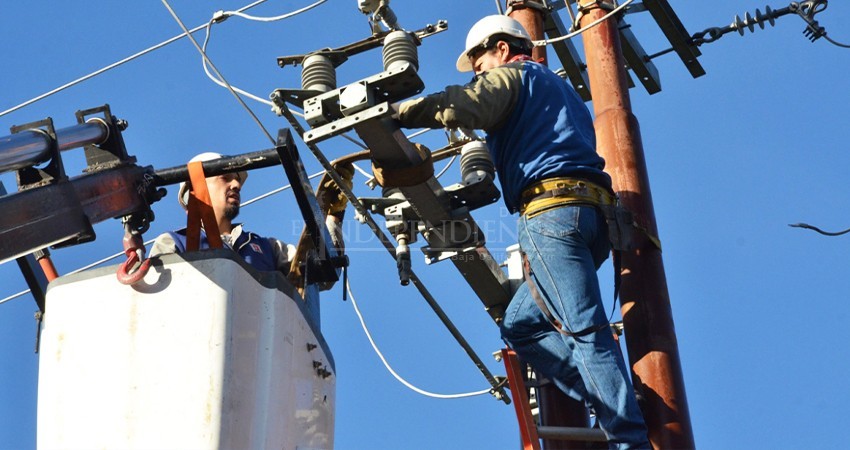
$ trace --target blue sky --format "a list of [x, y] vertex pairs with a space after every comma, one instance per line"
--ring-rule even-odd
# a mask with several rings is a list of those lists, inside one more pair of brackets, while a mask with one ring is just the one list
[[[696, 443], [700, 448], [834, 448], [846, 443], [841, 433], [850, 396], [845, 380], [850, 366], [843, 343], [850, 339], [846, 248], [850, 237], [830, 238], [786, 226], [801, 221], [832, 230], [849, 228], [846, 131], [850, 94], [850, 51], [821, 40], [811, 44], [803, 35], [804, 21], [790, 15], [779, 19], [774, 27], [739, 36], [735, 32], [702, 47], [705, 76], [694, 80], [672, 53], [655, 59], [664, 90], [650, 97], [642, 88], [631, 89], [632, 109], [640, 122]], [[140, 164], [162, 168], [181, 164], [202, 150], [236, 154], [269, 148], [270, 142], [228, 92], [207, 80], [199, 56], [188, 40], [183, 40], [0, 119], [0, 129], [52, 116], [58, 128], [74, 124], [74, 111], [109, 103], [114, 114], [130, 122], [123, 139]], [[322, 305], [323, 330], [338, 366], [336, 444], [339, 449], [395, 448], [418, 449], [517, 448], [514, 410], [489, 396], [452, 400], [427, 399], [395, 382], [371, 350], [349, 302], [342, 302], [339, 287], [325, 294]], [[180, 33], [162, 3], [90, 1], [8, 2], [0, 19], [5, 64], [0, 77], [0, 111]], [[411, 286], [399, 287], [394, 264], [366, 227], [349, 220], [345, 226], [352, 261], [351, 286], [376, 341], [397, 372], [421, 388], [442, 394], [486, 389], [485, 380]], [[263, 98], [276, 88], [299, 87], [299, 69], [276, 67], [276, 57], [343, 45], [367, 36], [370, 30], [353, 0], [332, 0], [303, 15], [268, 25], [234, 18], [214, 27], [208, 54], [231, 83]], [[0, 305], [0, 448], [34, 448], [36, 426], [37, 364], [33, 298], [27, 295]], [[453, 68], [470, 24], [497, 9], [491, 0], [408, 2], [391, 3], [405, 29], [416, 29], [446, 18], [450, 30], [427, 39], [420, 49], [420, 73], [429, 92], [469, 80]], [[497, 329], [455, 269], [448, 262], [427, 267], [416, 249], [413, 267], [494, 374], [505, 370], [489, 356], [501, 346]], [[301, 229], [292, 195], [284, 192], [243, 210], [241, 218], [254, 231], [293, 242]], [[764, 8], [764, 2], [719, 0], [711, 2], [670, 2], [690, 33], [730, 23], [736, 15]], [[121, 226], [117, 220], [96, 225], [96, 242], [52, 252], [60, 274], [120, 251]], [[488, 233], [489, 246], [498, 259], [515, 240], [513, 219], [499, 203], [472, 213]], [[245, 5], [237, 1], [175, 2], [171, 4], [190, 28], [206, 22], [215, 10], [233, 10]], [[835, 1], [817, 18], [834, 40], [850, 44], [850, 4]], [[381, 71], [379, 53], [375, 50], [344, 63], [337, 76], [341, 85]], [[667, 42], [646, 13], [627, 17], [647, 53], [664, 50]], [[170, 189], [169, 197], [153, 206], [157, 217], [146, 237], [180, 226], [184, 218]], [[287, 183], [280, 169], [254, 171], [242, 197], [250, 198]], [[14, 263], [0, 266], [0, 299], [27, 288]], [[311, 3], [271, 0], [251, 11], [255, 15], [275, 16]], [[247, 101], [272, 133], [287, 124], [261, 104]], [[319, 146], [331, 158], [358, 150], [353, 144], [338, 137]], [[607, 306], [611, 305], [612, 275], [609, 266], [599, 272]], [[445, 144], [445, 136], [437, 130], [415, 139], [435, 149]], [[81, 170], [82, 151], [65, 155], [71, 175]], [[458, 182], [460, 170], [453, 166], [442, 179], [444, 185]], [[299, 141], [311, 174], [319, 168]], [[375, 197], [358, 177], [355, 193]], [[0, 175], [7, 189], [14, 190], [14, 176]]]

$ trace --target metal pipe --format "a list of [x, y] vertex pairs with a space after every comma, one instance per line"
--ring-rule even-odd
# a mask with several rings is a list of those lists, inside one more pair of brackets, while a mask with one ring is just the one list
[[[280, 164], [280, 159], [275, 149], [264, 150], [230, 157], [226, 157], [202, 163], [204, 172], [207, 177], [230, 173], [275, 166]], [[159, 187], [189, 181], [188, 169], [186, 165], [181, 165], [154, 171], [153, 182], [155, 186]]]
[[[586, 442], [580, 441], [587, 441], [591, 439], [566, 439], [562, 436], [551, 433], [545, 430], [583, 430], [579, 433], [585, 433], [595, 431], [601, 433], [604, 441], [604, 434], [590, 428], [590, 419], [588, 410], [583, 402], [574, 399], [568, 396], [550, 382], [537, 388], [537, 397], [539, 409], [540, 423], [538, 434], [543, 441], [543, 449], [548, 450], [563, 450], [596, 449], [600, 446], [591, 446]], [[602, 447], [607, 449], [607, 445]]]
[[[620, 299], [629, 357], [635, 388], [642, 398], [640, 402], [649, 431], [649, 437], [654, 448], [672, 448], [691, 449], [695, 447], [666, 280], [660, 250], [647, 240], [638, 250], [622, 253]], [[614, 189], [618, 194], [623, 205], [633, 213], [637, 222], [653, 236], [658, 236], [644, 153], [636, 117], [632, 114], [617, 23], [613, 20], [607, 20], [584, 33], [583, 37], [594, 110], [598, 152], [606, 159], [606, 171], [612, 176]], [[595, 1], [581, 0], [585, 11], [581, 18], [582, 27], [603, 17], [607, 12]]]
[[46, 249], [44, 249], [39, 252], [35, 252], [36, 255], [36, 259], [41, 267], [48, 282], [52, 281], [59, 277], [58, 272], [55, 267]]
[[[31, 130], [27, 130], [0, 138], [0, 172], [7, 172], [38, 164], [50, 159], [50, 149], [53, 144], [52, 139], [46, 131], [36, 128]], [[92, 144], [100, 144], [108, 138], [109, 132], [108, 128], [102, 120], [93, 120], [86, 123], [56, 130], [56, 141], [59, 151], [63, 151]]]
[[[543, 11], [543, 7], [538, 0], [506, 0], [506, 5], [509, 10], [508, 16], [520, 22], [533, 40], [540, 40], [545, 39], [544, 32], [545, 28]], [[535, 46], [532, 51], [532, 59], [548, 66], [548, 64], [545, 46]]]
[[593, 428], [573, 427], [562, 427], [538, 426], [538, 434], [541, 438], [545, 439], [569, 441], [578, 441], [583, 443], [590, 442], [607, 442], [607, 438], [601, 430]]

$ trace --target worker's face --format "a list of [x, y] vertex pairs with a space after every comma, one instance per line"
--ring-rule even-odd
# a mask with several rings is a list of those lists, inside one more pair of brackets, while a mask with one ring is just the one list
[[213, 209], [217, 218], [225, 217], [229, 220], [233, 220], [238, 215], [240, 203], [240, 194], [242, 183], [238, 174], [234, 173], [221, 175], [207, 178], [206, 181]]
[[470, 56], [470, 60], [473, 70], [476, 75], [491, 69], [505, 64], [510, 58], [510, 47], [503, 41], [499, 41], [493, 48], [475, 53]]

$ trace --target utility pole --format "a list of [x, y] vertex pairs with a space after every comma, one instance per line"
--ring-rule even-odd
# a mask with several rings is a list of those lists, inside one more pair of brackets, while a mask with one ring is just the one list
[[[695, 448], [669, 297], [660, 249], [649, 239], [642, 239], [638, 250], [622, 253], [620, 298], [632, 377], [649, 431], [649, 438], [656, 449]], [[614, 187], [623, 205], [633, 213], [636, 221], [653, 239], [658, 234], [645, 160], [637, 118], [632, 114], [617, 18], [611, 18], [582, 34], [594, 111], [598, 151], [606, 161], [606, 171], [611, 175]], [[549, 389], [542, 389], [540, 401], [545, 425], [558, 426], [581, 426], [586, 419], [576, 410], [583, 407]], [[544, 39], [543, 26], [545, 11], [540, 2], [533, 0], [506, 0], [510, 16], [522, 23], [534, 41]], [[580, 25], [582, 29], [609, 13], [610, 4], [595, 0], [577, 0], [581, 12]], [[570, 448], [566, 442], [543, 441], [546, 450]], [[533, 58], [546, 62], [545, 47], [536, 47]]]
[[[666, 280], [660, 248], [656, 247], [650, 239], [643, 239], [637, 250], [622, 253], [620, 298], [628, 351], [635, 386], [649, 431], [649, 437], [655, 449], [686, 449], [695, 447]], [[612, 176], [614, 188], [623, 205], [633, 213], [636, 221], [653, 237], [657, 236], [657, 228], [638, 122], [632, 113], [617, 20], [606, 20], [582, 34], [594, 110], [598, 151], [606, 161], [606, 171]], [[578, 0], [582, 28], [608, 14], [607, 4], [596, 0]]]

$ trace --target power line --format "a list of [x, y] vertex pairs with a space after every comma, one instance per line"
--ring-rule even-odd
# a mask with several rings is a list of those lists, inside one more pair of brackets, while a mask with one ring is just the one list
[[[167, 40], [132, 55], [89, 74], [67, 83], [54, 89], [4, 111], [0, 112], [0, 117], [8, 114], [55, 94], [82, 82], [92, 78], [112, 69], [153, 51], [163, 47], [180, 39], [188, 35], [184, 33], [175, 36]], [[258, 0], [237, 10], [240, 12], [247, 10], [267, 1], [268, 0]], [[189, 30], [189, 33], [197, 32], [208, 25], [204, 24]]]
[[823, 37], [829, 42], [836, 46], [843, 48], [850, 48], [850, 45], [840, 43], [832, 39], [825, 35]]
[[274, 146], [275, 140], [256, 115], [226, 80], [221, 73], [212, 62], [191, 34], [182, 21], [174, 11], [167, 0], [161, 0], [163, 4], [198, 51], [213, 70], [220, 80], [225, 83], [228, 89], [238, 102], [252, 118]]
[[411, 384], [398, 374], [389, 364], [375, 342], [367, 326], [350, 287], [350, 279], [346, 287], [351, 302], [363, 330], [373, 349], [385, 367], [390, 373], [397, 380], [402, 384], [417, 393], [430, 397], [444, 399], [451, 399], [471, 397], [490, 393], [492, 389], [486, 389], [474, 392], [455, 394], [438, 394], [423, 390]]
[[[592, 28], [609, 19], [634, 1], [635, 0], [628, 0], [617, 7], [604, 16], [589, 24], [583, 28], [578, 29], [578, 24], [574, 22], [574, 27], [577, 31], [556, 38], [539, 40], [532, 41], [535, 46], [544, 46], [572, 38]], [[580, 21], [581, 11], [578, 18], [576, 18], [576, 22]]]
[[[244, 14], [239, 11], [217, 11], [206, 25], [205, 39], [202, 48], [202, 53], [206, 55], [207, 46], [211, 37], [211, 27], [213, 23], [225, 20], [229, 17], [234, 16], [240, 17], [249, 20], [264, 22], [270, 22], [282, 20], [302, 13], [314, 8], [328, 0], [318, 0], [310, 5], [288, 13], [272, 17], [260, 17]], [[272, 102], [240, 89], [232, 85], [233, 90], [254, 100], [269, 106], [275, 106]], [[208, 70], [206, 58], [202, 58], [202, 65], [205, 73], [210, 80], [222, 87], [227, 87], [223, 81], [213, 76]]]

